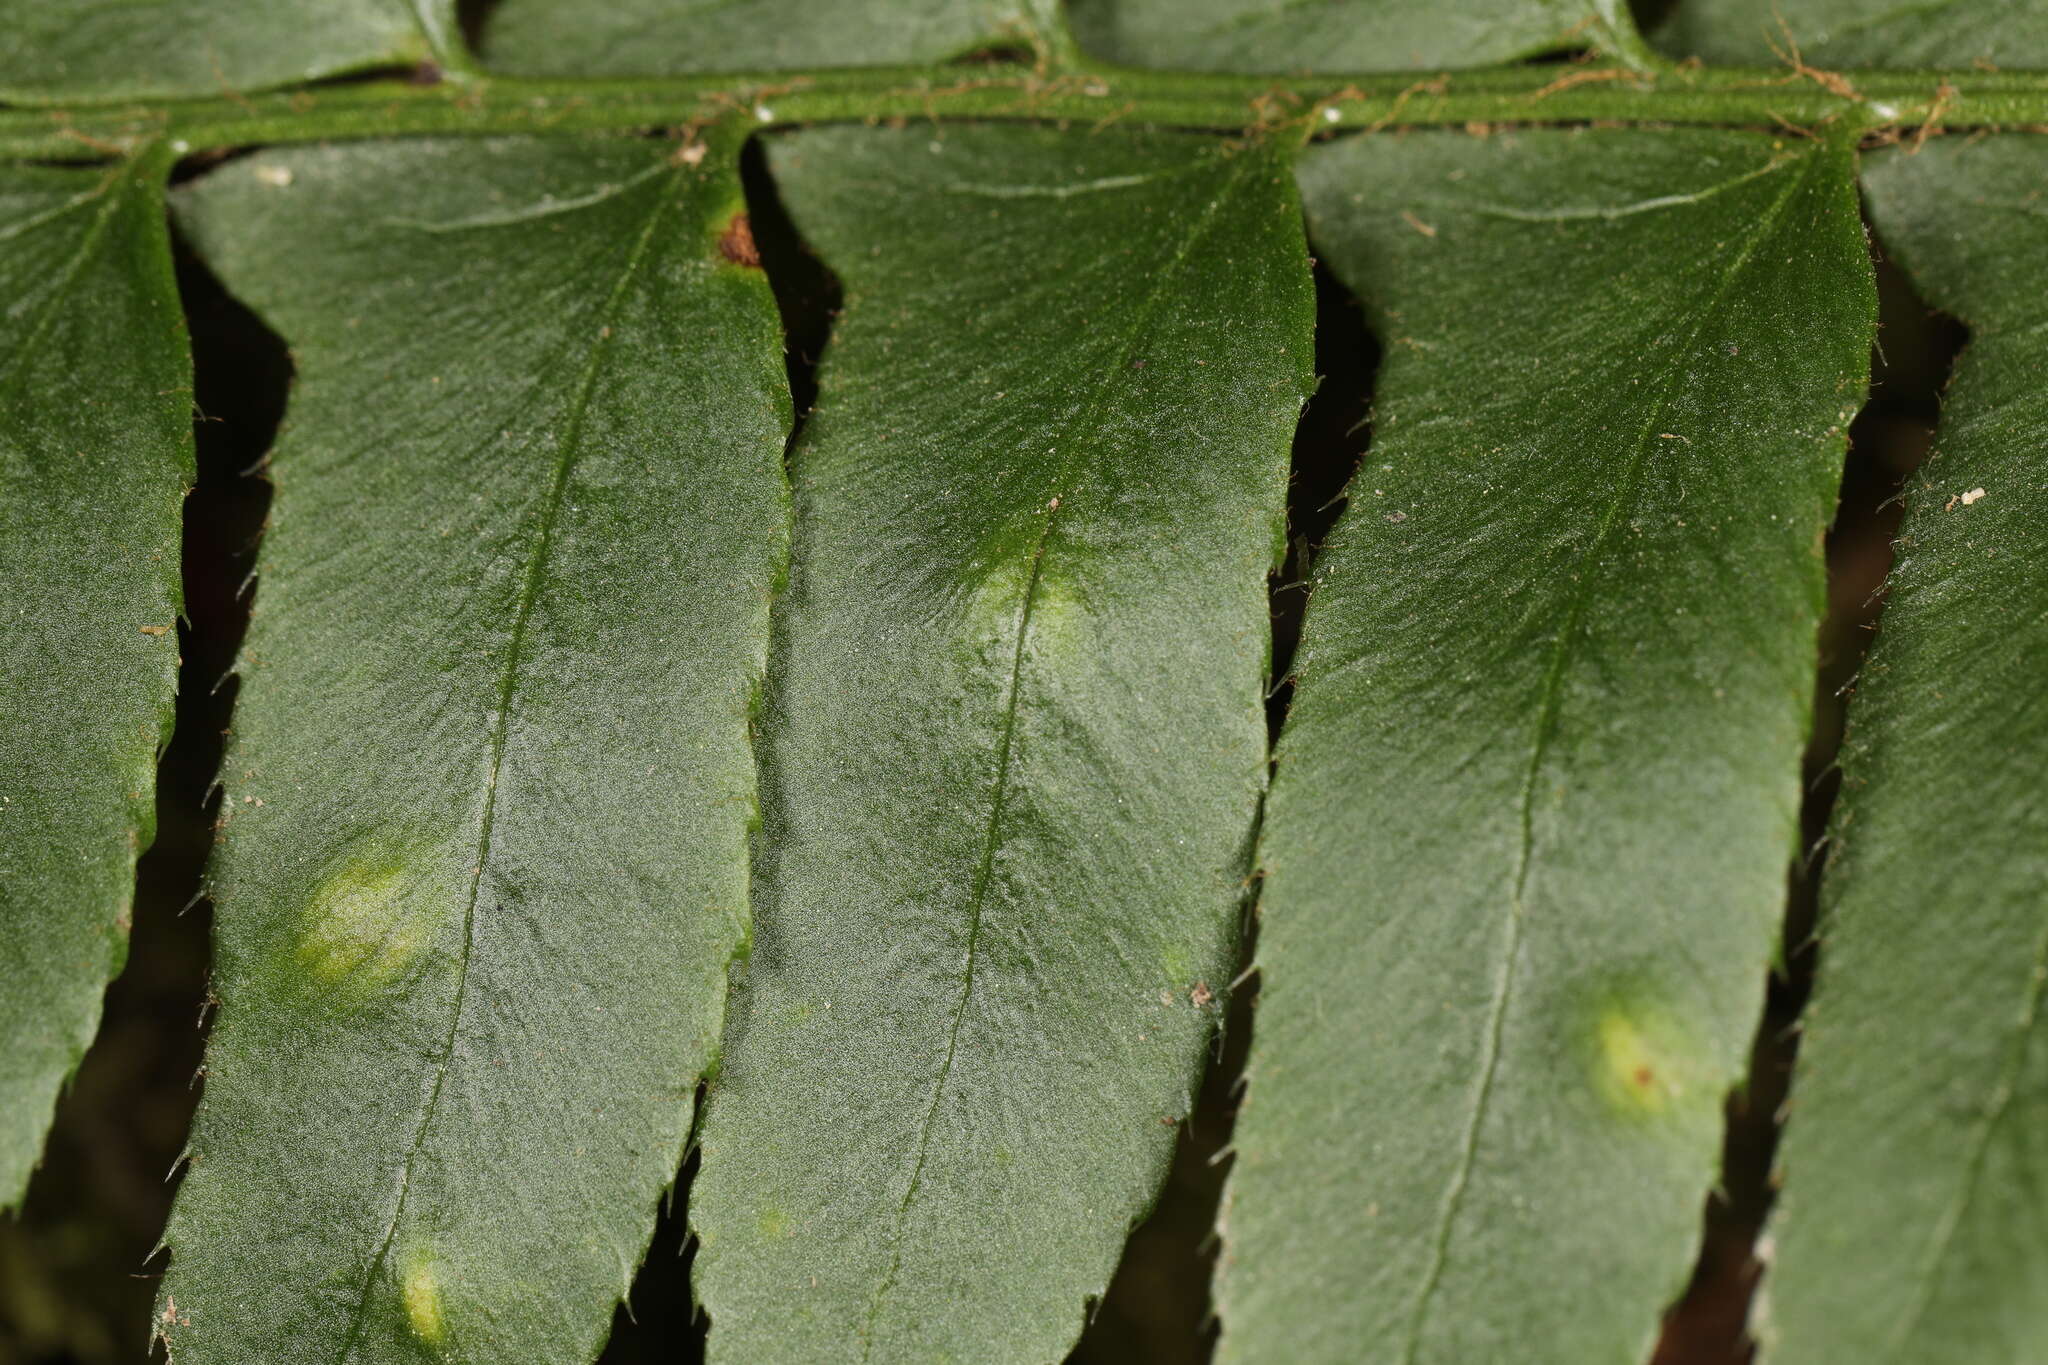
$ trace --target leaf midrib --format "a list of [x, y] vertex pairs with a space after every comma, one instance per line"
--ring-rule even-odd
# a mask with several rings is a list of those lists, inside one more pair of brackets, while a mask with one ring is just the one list
[[[1454, 1227], [1475, 1167], [1477, 1146], [1492, 1098], [1525, 925], [1527, 883], [1533, 865], [1535, 795], [1561, 710], [1562, 683], [1597, 573], [1576, 574], [1564, 622], [1556, 635], [1518, 804], [1520, 829], [1506, 942], [1488, 1016], [1479, 1087], [1465, 1125], [1458, 1157], [1433, 1236], [1431, 1259], [1411, 1314], [1402, 1355], [1403, 1365], [1415, 1365], [1428, 1312], [1448, 1262]], [[1724, 275], [1712, 299], [1694, 314], [1687, 345], [1672, 349], [1673, 363], [1664, 370], [1662, 391], [1641, 425], [1629, 467], [1594, 534], [1576, 562], [1583, 567], [1592, 565], [1607, 542], [1623, 508], [1635, 497], [1645, 470], [1651, 434], [1673, 396], [1683, 363], [1707, 325], [1725, 303], [1735, 282], [1773, 231], [1785, 208], [1826, 155], [1815, 150], [1756, 224], [1755, 229]]]
[[399, 1176], [397, 1200], [365, 1278], [336, 1364], [346, 1365], [358, 1344], [372, 1293], [390, 1252], [407, 1201], [413, 1168], [431, 1130], [460, 1030], [475, 943], [476, 911], [484, 872], [490, 861], [498, 790], [527, 631], [569, 482], [580, 453], [588, 408], [617, 330], [610, 324], [626, 292], [644, 262], [661, 218], [676, 197], [676, 186], [684, 172], [677, 169], [657, 197], [598, 315], [604, 319], [564, 423], [564, 436], [541, 511], [541, 520], [523, 577], [492, 719], [489, 768], [475, 864], [464, 914], [463, 944], [457, 967], [457, 985], [447, 1035], [433, 1067], [434, 1078]]

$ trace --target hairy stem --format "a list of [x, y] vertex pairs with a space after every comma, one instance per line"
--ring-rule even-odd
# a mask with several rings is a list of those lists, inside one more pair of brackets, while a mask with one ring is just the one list
[[540, 80], [459, 72], [434, 85], [379, 81], [247, 96], [0, 110], [0, 158], [73, 158], [119, 155], [160, 136], [185, 153], [248, 145], [394, 136], [688, 128], [741, 114], [765, 126], [818, 122], [1011, 118], [1235, 130], [1301, 121], [1316, 129], [1606, 122], [1744, 126], [1798, 131], [1836, 120], [1871, 130], [2005, 127], [2048, 131], [2048, 72], [1893, 70], [1846, 74], [1790, 69], [1666, 67], [1647, 71], [1592, 61], [1573, 65], [1515, 65], [1446, 73], [1274, 77], [1151, 71], [1088, 65], [1061, 74], [1022, 64], [856, 69], [806, 73], [735, 73], [652, 79]]

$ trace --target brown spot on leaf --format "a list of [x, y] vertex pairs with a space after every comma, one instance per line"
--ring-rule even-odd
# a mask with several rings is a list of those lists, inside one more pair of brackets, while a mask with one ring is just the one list
[[1207, 1006], [1214, 998], [1212, 991], [1205, 982], [1197, 982], [1190, 992], [1190, 1002], [1198, 1008]]
[[718, 243], [720, 254], [729, 262], [747, 268], [761, 268], [761, 258], [752, 233], [749, 216], [744, 212], [734, 216]]

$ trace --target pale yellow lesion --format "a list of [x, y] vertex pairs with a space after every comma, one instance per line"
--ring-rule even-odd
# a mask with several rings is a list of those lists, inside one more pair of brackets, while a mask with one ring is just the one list
[[1666, 1022], [1645, 1013], [1612, 1004], [1602, 1011], [1597, 1021], [1598, 1085], [1608, 1100], [1621, 1110], [1646, 1116], [1660, 1115], [1686, 1098], [1692, 1066], [1682, 1052], [1672, 1046], [1671, 1029]]
[[401, 1284], [401, 1296], [408, 1323], [415, 1336], [428, 1345], [439, 1347], [447, 1336], [441, 1281], [431, 1250], [416, 1248], [406, 1257]]
[[1092, 614], [1078, 587], [1059, 565], [1045, 563], [1041, 554], [1038, 558], [1011, 555], [987, 567], [972, 586], [959, 619], [959, 638], [992, 666], [1006, 666], [1014, 660], [1020, 626], [1026, 633], [1028, 651], [1036, 657], [1054, 660], [1088, 657], [1095, 645]]
[[970, 573], [969, 586], [958, 610], [956, 631], [959, 641], [992, 666], [1013, 656], [1024, 596], [1031, 580], [1029, 561], [1010, 553]]
[[318, 980], [373, 990], [397, 978], [429, 948], [445, 915], [439, 892], [417, 860], [381, 847], [359, 852], [330, 869], [310, 894], [303, 914], [296, 953], [298, 962]]

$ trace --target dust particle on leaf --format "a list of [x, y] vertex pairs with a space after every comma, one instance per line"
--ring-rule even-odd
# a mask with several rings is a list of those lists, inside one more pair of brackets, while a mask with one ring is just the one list
[[734, 216], [717, 244], [720, 254], [729, 262], [747, 268], [761, 268], [761, 259], [751, 229], [750, 218], [745, 212]]

